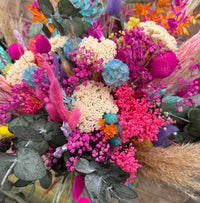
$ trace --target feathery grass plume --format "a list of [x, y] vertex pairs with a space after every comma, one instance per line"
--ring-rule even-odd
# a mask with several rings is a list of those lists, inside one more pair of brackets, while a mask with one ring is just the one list
[[9, 13], [10, 12], [6, 9], [5, 2], [4, 0], [0, 0], [0, 27], [1, 31], [3, 34], [8, 45], [8, 46], [14, 43], [17, 43], [17, 40], [13, 32], [14, 29], [13, 24], [12, 18], [10, 18]]
[[196, 198], [194, 193], [197, 191], [200, 191], [200, 182], [197, 176], [200, 172], [200, 158], [199, 154], [200, 150], [200, 144], [186, 144], [188, 145], [176, 146], [171, 146], [167, 148], [155, 147], [136, 147], [137, 150], [135, 158], [140, 161], [138, 162], [143, 166], [139, 170], [139, 174], [137, 174], [137, 178], [140, 173], [144, 178], [150, 180], [156, 184], [160, 184], [167, 185], [180, 191], [188, 196], [192, 198]]
[[189, 0], [188, 3], [186, 11], [186, 15], [187, 15], [195, 10], [196, 7], [200, 4], [200, 0], [194, 0], [196, 1], [192, 0]]

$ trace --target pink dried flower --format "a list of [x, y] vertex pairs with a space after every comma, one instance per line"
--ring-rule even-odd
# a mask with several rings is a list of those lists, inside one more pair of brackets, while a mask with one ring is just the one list
[[123, 143], [124, 142], [129, 141], [129, 139], [134, 138], [141, 142], [145, 140], [148, 142], [150, 142], [157, 139], [156, 135], [159, 131], [159, 127], [170, 123], [170, 121], [164, 121], [164, 119], [160, 116], [161, 114], [158, 109], [154, 109], [154, 111], [151, 110], [152, 107], [155, 107], [153, 103], [151, 102], [147, 102], [147, 99], [143, 98], [141, 100], [137, 99], [134, 98], [134, 94], [131, 89], [131, 88], [127, 86], [127, 84], [124, 85], [118, 88], [115, 94], [116, 101], [115, 101], [119, 108], [119, 113], [118, 117], [119, 119], [119, 123], [122, 128], [121, 135]]
[[135, 176], [135, 172], [136, 174], [138, 168], [143, 166], [139, 165], [141, 164], [138, 164], [138, 160], [135, 159], [135, 153], [136, 151], [132, 144], [129, 147], [122, 150], [122, 148], [118, 148], [113, 154], [114, 160], [111, 162], [113, 162], [120, 166], [125, 171], [129, 173], [130, 173], [130, 179], [129, 179], [126, 181], [133, 182], [133, 178], [137, 177]]

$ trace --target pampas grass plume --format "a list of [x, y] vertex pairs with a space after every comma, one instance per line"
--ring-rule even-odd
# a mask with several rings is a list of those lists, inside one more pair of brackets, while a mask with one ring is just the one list
[[179, 146], [171, 146], [167, 148], [155, 147], [140, 147], [136, 148], [137, 150], [136, 154], [136, 158], [142, 166], [139, 170], [139, 174], [141, 174], [144, 178], [149, 180], [152, 182], [159, 184], [167, 185], [180, 191], [193, 198], [195, 198], [195, 191], [200, 191], [200, 182], [197, 177], [200, 173], [200, 158], [199, 154], [200, 150], [200, 143], [198, 144], [190, 144]]

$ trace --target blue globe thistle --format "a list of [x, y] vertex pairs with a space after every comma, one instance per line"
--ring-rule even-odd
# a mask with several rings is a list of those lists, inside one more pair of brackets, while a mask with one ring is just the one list
[[128, 65], [117, 59], [111, 59], [104, 67], [104, 69], [102, 73], [103, 78], [107, 85], [110, 85], [116, 87], [123, 85], [128, 79], [129, 77], [129, 70]]
[[78, 44], [81, 43], [82, 39], [80, 37], [76, 37], [76, 39], [68, 39], [65, 44], [63, 48], [63, 54], [67, 59], [71, 60], [72, 57], [68, 55], [68, 52], [72, 52], [78, 49], [77, 42]]
[[114, 138], [110, 138], [110, 142], [111, 146], [115, 146], [122, 145], [122, 143], [120, 139], [116, 136], [112, 137]]
[[38, 70], [38, 66], [28, 66], [30, 67], [26, 68], [22, 76], [22, 77], [25, 81], [30, 87], [34, 87], [35, 88], [38, 84], [34, 82], [34, 77], [33, 79], [34, 74], [34, 70]]

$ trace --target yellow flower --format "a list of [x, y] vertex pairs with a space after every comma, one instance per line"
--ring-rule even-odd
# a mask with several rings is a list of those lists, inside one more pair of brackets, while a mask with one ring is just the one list
[[11, 138], [15, 137], [15, 135], [9, 132], [11, 131], [8, 130], [8, 126], [1, 126], [0, 129], [0, 139]]
[[127, 29], [129, 30], [133, 28], [135, 25], [136, 27], [139, 26], [140, 20], [139, 19], [134, 17], [130, 17], [130, 18], [127, 25]]
[[136, 139], [132, 138], [131, 141], [132, 144], [135, 145], [144, 146], [148, 146], [152, 147], [154, 145], [150, 142], [147, 142], [145, 139], [144, 141], [139, 143]]

